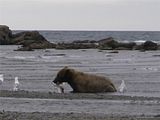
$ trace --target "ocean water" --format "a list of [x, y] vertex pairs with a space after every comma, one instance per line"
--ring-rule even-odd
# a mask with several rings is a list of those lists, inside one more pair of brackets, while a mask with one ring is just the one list
[[[149, 40], [154, 41], [160, 43], [160, 31], [39, 31], [48, 41], [53, 42], [71, 42], [77, 40], [98, 40], [106, 38], [111, 37], [115, 38], [115, 40], [125, 42], [130, 42], [132, 41], [141, 42]], [[14, 31], [14, 33], [20, 32], [22, 31]]]
[[[122, 80], [124, 80], [126, 84], [127, 88], [127, 92], [123, 93], [123, 95], [134, 96], [144, 96], [159, 97], [160, 95], [160, 52], [158, 51], [148, 51], [144, 52], [134, 51], [121, 51], [117, 54], [113, 53], [108, 53], [111, 51], [100, 51], [96, 49], [78, 50], [62, 50], [50, 49], [46, 50], [24, 51], [12, 51], [19, 47], [15, 45], [5, 46], [5, 45], [0, 47], [0, 74], [4, 75], [5, 82], [1, 87], [0, 85], [0, 90], [13, 90], [14, 77], [19, 77], [19, 81], [21, 84], [21, 89], [28, 91], [46, 91], [44, 92], [54, 91], [54, 87], [52, 82], [56, 76], [57, 72], [65, 66], [67, 66], [76, 70], [82, 71], [88, 73], [99, 75], [111, 78], [117, 89], [120, 85]], [[66, 93], [72, 91], [71, 87], [67, 83], [62, 87], [64, 87]], [[116, 94], [121, 95], [121, 92]]]

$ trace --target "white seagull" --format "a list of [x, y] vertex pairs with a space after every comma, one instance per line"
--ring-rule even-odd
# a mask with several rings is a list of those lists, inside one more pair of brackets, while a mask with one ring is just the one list
[[15, 81], [13, 91], [18, 91], [19, 90], [19, 86], [20, 84], [18, 80], [18, 77], [15, 77]]
[[64, 88], [63, 87], [59, 85], [53, 84], [54, 86], [54, 92], [57, 93], [64, 93]]
[[64, 93], [64, 88], [61, 86], [57, 86], [57, 92], [60, 93]]
[[3, 83], [4, 79], [3, 74], [0, 74], [0, 85]]
[[127, 90], [127, 88], [123, 79], [122, 82], [120, 86], [119, 87], [119, 92], [123, 93], [123, 92]]

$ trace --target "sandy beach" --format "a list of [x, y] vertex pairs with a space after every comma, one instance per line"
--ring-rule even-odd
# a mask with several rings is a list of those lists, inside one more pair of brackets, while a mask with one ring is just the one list
[[[4, 82], [0, 86], [0, 119], [5, 120], [49, 120], [54, 119], [58, 120], [62, 119], [67, 120], [73, 119], [82, 120], [93, 120], [91, 119], [100, 120], [159, 120], [160, 118], [160, 72], [160, 55], [159, 51], [148, 51], [144, 52], [123, 50], [118, 53], [109, 53], [112, 51], [94, 49], [80, 50], [57, 50], [53, 49], [29, 51], [12, 51], [19, 46], [0, 46], [0, 74], [4, 74]], [[84, 72], [110, 77], [117, 89], [121, 83], [121, 79], [125, 81], [127, 87], [127, 91], [123, 93], [115, 92], [117, 93], [100, 93], [94, 94], [82, 93], [80, 94], [70, 93], [72, 90], [68, 84], [63, 85], [65, 92], [64, 94], [54, 93], [56, 92], [53, 86], [52, 81], [55, 77], [58, 71], [65, 66], [67, 66]], [[17, 75], [19, 79], [20, 85], [20, 91], [13, 91], [14, 79]]]

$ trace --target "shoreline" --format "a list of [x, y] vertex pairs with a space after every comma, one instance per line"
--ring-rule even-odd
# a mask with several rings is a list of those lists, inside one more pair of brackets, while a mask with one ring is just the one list
[[31, 98], [35, 99], [33, 98], [44, 99], [76, 99], [74, 100], [79, 99], [84, 100], [86, 99], [90, 100], [94, 99], [101, 100], [132, 100], [150, 101], [155, 100], [160, 101], [160, 97], [155, 97], [139, 96], [132, 96], [126, 95], [122, 93], [120, 94], [119, 92], [111, 93], [62, 93], [46, 92], [30, 91], [21, 90], [19, 91], [2, 90], [0, 90], [0, 91], [0, 97], [15, 98]]
[[158, 97], [129, 96], [123, 95], [117, 95], [110, 93], [60, 93], [54, 93], [23, 91], [9, 91], [1, 90], [0, 93], [1, 104], [0, 105], [0, 119], [7, 120], [11, 118], [22, 120], [29, 120], [27, 119], [38, 120], [40, 119], [45, 120], [54, 120], [52, 119], [61, 120], [59, 119], [68, 120], [94, 120], [92, 119], [99, 120], [160, 120], [160, 114], [156, 111], [160, 102], [160, 98]]
[[7, 111], [3, 111], [1, 112], [0, 113], [0, 119], [6, 120], [10, 120], [14, 118], [14, 119], [23, 120], [53, 120], [53, 119], [58, 120], [76, 120], [74, 119], [79, 120], [159, 120], [160, 118], [160, 116], [155, 116], [151, 117], [149, 116], [147, 117], [142, 115], [140, 116], [119, 116], [109, 115], [111, 116], [107, 115], [100, 115], [98, 114], [96, 115], [84, 113], [59, 113], [39, 112], [28, 113], [22, 112], [13, 112]]

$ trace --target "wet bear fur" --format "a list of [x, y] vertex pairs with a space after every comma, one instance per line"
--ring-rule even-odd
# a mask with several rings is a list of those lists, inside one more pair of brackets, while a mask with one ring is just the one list
[[89, 74], [74, 70], [75, 69], [71, 69], [67, 67], [64, 67], [64, 68], [60, 70], [57, 74], [56, 78], [53, 81], [54, 83], [58, 85], [64, 83], [62, 82], [66, 82], [72, 87], [73, 91], [73, 92], [78, 93], [90, 93], [107, 92], [115, 92], [117, 91], [114, 85], [109, 78], [106, 78], [102, 76], [92, 75], [94, 74]]

